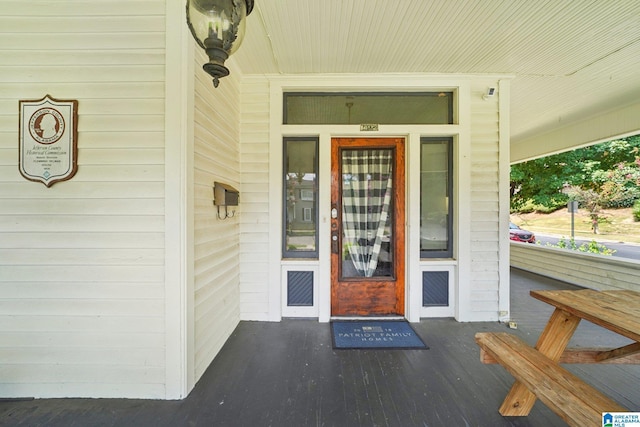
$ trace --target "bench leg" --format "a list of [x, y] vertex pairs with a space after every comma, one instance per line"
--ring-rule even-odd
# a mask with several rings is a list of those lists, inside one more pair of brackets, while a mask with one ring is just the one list
[[[536, 348], [541, 353], [555, 362], [559, 360], [578, 325], [581, 319], [580, 318], [562, 310], [556, 308], [545, 328], [538, 340]], [[535, 395], [527, 389], [527, 387], [516, 381], [500, 407], [499, 411], [502, 416], [524, 416], [528, 415], [536, 400]]]

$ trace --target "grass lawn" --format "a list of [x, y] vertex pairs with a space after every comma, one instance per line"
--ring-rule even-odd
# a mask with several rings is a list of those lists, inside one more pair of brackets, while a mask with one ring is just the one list
[[[604, 210], [602, 214], [605, 219], [599, 222], [599, 234], [594, 234], [591, 225], [591, 220], [587, 211], [580, 209], [574, 216], [575, 238], [594, 239], [598, 241], [613, 241], [631, 243], [640, 243], [640, 222], [634, 222], [631, 208]], [[549, 214], [533, 213], [511, 214], [511, 221], [525, 229], [542, 234], [550, 234], [569, 238], [571, 234], [571, 215], [566, 208]]]

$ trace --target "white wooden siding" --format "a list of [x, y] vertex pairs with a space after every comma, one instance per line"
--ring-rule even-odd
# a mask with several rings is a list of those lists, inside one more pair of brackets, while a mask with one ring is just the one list
[[471, 182], [470, 195], [471, 199], [470, 252], [470, 287], [471, 313], [467, 314], [468, 320], [498, 320], [499, 307], [500, 271], [499, 241], [500, 237], [500, 188], [499, 181], [500, 173], [499, 104], [499, 93], [485, 100], [482, 95], [486, 92], [488, 86], [497, 86], [497, 81], [480, 80], [472, 83], [470, 100], [471, 116], [471, 151], [470, 155], [471, 173]]
[[[164, 216], [164, 0], [131, 1], [64, 1], [41, 3], [5, 0], [0, 5], [0, 198], [0, 397], [34, 396], [147, 397], [163, 398], [165, 394]], [[18, 100], [39, 99], [48, 93], [55, 98], [79, 100], [78, 172], [71, 180], [49, 187], [22, 179], [18, 171]]]
[[269, 112], [270, 100], [269, 81], [265, 78], [252, 78], [244, 78], [241, 87], [241, 145], [240, 149], [241, 163], [241, 189], [243, 213], [241, 219], [240, 255], [241, 315], [242, 319], [261, 320], [269, 320], [269, 259], [270, 255], [269, 240], [269, 168], [278, 166], [269, 164], [270, 148], [270, 116]]
[[[456, 152], [458, 161], [467, 161], [469, 178], [458, 183], [459, 206], [465, 206], [464, 227], [456, 232], [456, 244], [459, 248], [458, 268], [463, 267], [460, 274], [455, 274], [464, 304], [459, 318], [466, 321], [497, 320], [504, 304], [504, 282], [509, 276], [504, 274], [504, 259], [500, 254], [501, 240], [507, 231], [502, 231], [501, 211], [507, 208], [501, 199], [502, 192], [498, 181], [508, 164], [501, 155], [501, 145], [506, 143], [501, 137], [499, 95], [484, 101], [482, 97], [489, 85], [498, 85], [498, 79], [484, 77], [459, 79], [462, 95], [460, 108], [465, 110], [464, 123], [449, 127], [451, 134], [471, 142]], [[241, 176], [243, 200], [243, 215], [241, 219], [241, 318], [255, 320], [271, 320], [278, 319], [277, 304], [269, 299], [278, 292], [271, 292], [275, 286], [273, 263], [279, 256], [280, 248], [270, 240], [281, 227], [271, 209], [277, 209], [281, 195], [268, 193], [276, 188], [269, 181], [269, 172], [281, 168], [277, 162], [282, 153], [270, 151], [270, 147], [279, 147], [278, 138], [282, 138], [276, 107], [280, 102], [269, 97], [275, 93], [270, 88], [271, 84], [282, 84], [277, 78], [249, 76], [242, 80], [241, 149]], [[431, 126], [411, 127], [394, 126], [396, 134], [410, 131], [428, 135], [434, 131]], [[354, 90], [368, 78], [359, 79], [349, 86], [337, 76], [326, 78], [336, 86]], [[319, 133], [321, 127], [298, 126], [295, 132]], [[310, 85], [304, 88], [313, 87], [313, 81], [321, 88], [332, 83], [309, 78]], [[332, 127], [330, 132], [350, 133], [354, 130], [345, 127]], [[447, 133], [447, 126], [438, 127], [438, 134]], [[394, 86], [392, 79], [386, 79], [387, 89]], [[406, 80], [399, 78], [397, 84], [400, 88]], [[456, 86], [455, 80], [449, 80], [446, 85]], [[456, 170], [465, 166], [456, 163]], [[426, 77], [421, 83], [431, 81]]]
[[[195, 380], [199, 379], [240, 321], [239, 266], [239, 221], [244, 215], [245, 195], [240, 191], [240, 206], [228, 208], [230, 213], [236, 211], [235, 217], [224, 220], [217, 219], [217, 208], [213, 203], [213, 186], [216, 181], [228, 184], [240, 190], [240, 160], [239, 156], [240, 124], [240, 99], [238, 76], [232, 72], [230, 76], [221, 79], [219, 87], [214, 89], [211, 77], [202, 70], [202, 64], [207, 61], [203, 51], [196, 47], [195, 65], [194, 146], [194, 262]], [[221, 212], [224, 216], [224, 207]]]

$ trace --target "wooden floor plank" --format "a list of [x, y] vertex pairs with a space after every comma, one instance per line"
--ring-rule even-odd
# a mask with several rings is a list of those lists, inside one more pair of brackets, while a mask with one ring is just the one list
[[[123, 399], [52, 399], [0, 402], [0, 425], [21, 426], [85, 426], [188, 427], [334, 426], [338, 427], [369, 426], [537, 426], [543, 427], [565, 426], [564, 422], [541, 403], [536, 404], [528, 417], [510, 419], [500, 416], [498, 409], [513, 382], [513, 377], [500, 366], [482, 365], [474, 338], [476, 332], [511, 331], [533, 346], [552, 311], [547, 305], [530, 297], [530, 289], [575, 289], [568, 285], [517, 270], [511, 270], [512, 319], [518, 323], [518, 330], [510, 330], [500, 323], [459, 323], [452, 319], [425, 319], [412, 326], [430, 348], [426, 350], [334, 350], [331, 345], [330, 326], [313, 320], [285, 320], [281, 322], [241, 322], [188, 397], [181, 401], [131, 400]], [[629, 365], [570, 365], [567, 369], [626, 407], [640, 409], [640, 367]], [[575, 347], [622, 347], [629, 342], [586, 322], [581, 322], [571, 343]]]

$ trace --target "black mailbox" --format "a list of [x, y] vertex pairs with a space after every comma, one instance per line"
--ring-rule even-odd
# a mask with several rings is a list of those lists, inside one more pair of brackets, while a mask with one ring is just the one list
[[239, 191], [232, 187], [226, 184], [218, 182], [214, 182], [214, 204], [217, 206], [237, 206], [239, 199]]

